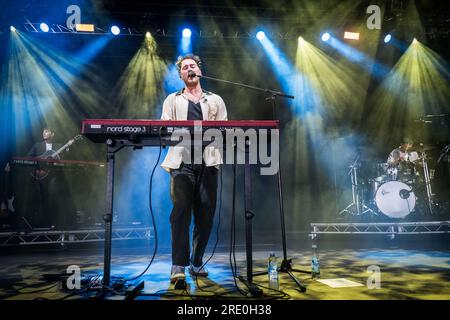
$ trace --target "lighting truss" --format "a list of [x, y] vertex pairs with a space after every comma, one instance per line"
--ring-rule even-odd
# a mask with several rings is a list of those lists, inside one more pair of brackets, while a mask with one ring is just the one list
[[[75, 29], [71, 29], [66, 26], [59, 24], [53, 24], [49, 25], [50, 29], [47, 33], [54, 34], [88, 34], [101, 35], [110, 34], [110, 28], [101, 28], [97, 26], [94, 26], [94, 32], [76, 31]], [[39, 27], [40, 23], [33, 23], [28, 21], [24, 25], [25, 30], [29, 32], [38, 33], [43, 33]], [[143, 35], [146, 33], [141, 31], [134, 28], [121, 28], [121, 34], [138, 36], [139, 35]]]
[[[192, 36], [200, 38], [216, 38], [247, 39], [255, 37], [255, 32], [237, 31], [233, 31], [226, 33], [217, 30], [211, 31], [200, 30], [197, 32], [192, 31]], [[175, 31], [167, 29], [148, 30], [148, 29], [143, 30], [129, 27], [122, 27], [120, 35], [131, 36], [144, 36], [148, 31], [155, 37], [180, 37], [180, 33], [179, 30]], [[74, 29], [67, 28], [67, 26], [59, 24], [51, 24], [48, 33], [51, 34], [81, 34], [100, 35], [111, 34], [109, 27], [102, 28], [94, 25], [94, 32], [77, 31]], [[266, 35], [272, 39], [278, 38], [279, 39], [297, 39], [299, 35], [297, 32], [266, 32]], [[45, 33], [39, 28], [40, 22], [32, 22], [28, 21], [23, 25], [26, 32], [37, 33]]]
[[[104, 229], [85, 229], [84, 230], [50, 231], [15, 232], [0, 232], [0, 247], [5, 246], [29, 245], [48, 244], [58, 244], [63, 245], [68, 244], [94, 242], [102, 242], [105, 240]], [[152, 238], [152, 228], [115, 228], [112, 233], [112, 240], [116, 241], [121, 240], [147, 240]]]
[[312, 239], [316, 238], [318, 234], [375, 234], [390, 235], [423, 234], [435, 234], [450, 233], [450, 221], [433, 221], [431, 222], [419, 222], [389, 223], [311, 223], [311, 230], [310, 235]]

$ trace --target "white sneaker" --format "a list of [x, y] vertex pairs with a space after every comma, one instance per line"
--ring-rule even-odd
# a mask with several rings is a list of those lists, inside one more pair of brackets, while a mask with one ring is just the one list
[[177, 282], [179, 280], [184, 280], [185, 278], [185, 268], [186, 267], [182, 266], [173, 265], [171, 269], [170, 282], [173, 283]]

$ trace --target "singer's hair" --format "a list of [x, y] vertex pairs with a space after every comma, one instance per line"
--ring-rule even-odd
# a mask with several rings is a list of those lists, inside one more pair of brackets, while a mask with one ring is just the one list
[[404, 138], [403, 136], [402, 143], [403, 144], [414, 144], [414, 142], [412, 138], [407, 136], [405, 136]]
[[183, 61], [187, 59], [191, 59], [195, 61], [199, 68], [200, 69], [202, 69], [202, 62], [199, 56], [192, 54], [186, 54], [186, 55], [178, 57], [178, 59], [176, 63], [176, 66], [179, 74], [181, 74], [181, 65]]
[[55, 132], [52, 130], [48, 128], [44, 128], [42, 131], [42, 132], [46, 131], [50, 132], [50, 135], [52, 139], [55, 135]]

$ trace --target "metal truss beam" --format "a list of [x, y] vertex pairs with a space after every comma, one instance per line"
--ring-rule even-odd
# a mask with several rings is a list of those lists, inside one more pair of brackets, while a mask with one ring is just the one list
[[[58, 24], [53, 24], [49, 25], [49, 31], [47, 32], [40, 31], [40, 23], [26, 21], [23, 26], [27, 32], [36, 33], [61, 34], [96, 35], [102, 35], [111, 34], [109, 29], [94, 26], [94, 32], [77, 31], [73, 29], [70, 29], [65, 26]], [[199, 30], [200, 31], [193, 31], [193, 36], [206, 39], [220, 38], [237, 39], [243, 39], [254, 38], [256, 35], [256, 31], [251, 32], [239, 31], [227, 32]], [[150, 31], [153, 37], [157, 38], [160, 37], [180, 37], [179, 31], [174, 31], [167, 29], [158, 29]], [[272, 32], [266, 31], [266, 33], [270, 38], [287, 39], [298, 39], [298, 33], [292, 32]], [[148, 30], [139, 29], [130, 27], [121, 27], [121, 36], [144, 36]]]
[[415, 222], [393, 223], [310, 223], [311, 229], [310, 235], [312, 239], [316, 238], [318, 234], [378, 234], [393, 235], [416, 234], [435, 234], [450, 233], [450, 221], [433, 221], [431, 222]]
[[[83, 230], [76, 230], [48, 231], [18, 232], [0, 232], [0, 247], [5, 246], [29, 245], [52, 244], [58, 244], [63, 245], [67, 244], [95, 242], [103, 242], [105, 233], [103, 229], [87, 229]], [[144, 240], [152, 238], [152, 229], [148, 228], [117, 228], [112, 231], [112, 240]]]

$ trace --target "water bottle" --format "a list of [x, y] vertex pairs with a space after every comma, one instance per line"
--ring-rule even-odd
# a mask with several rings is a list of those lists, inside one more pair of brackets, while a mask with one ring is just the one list
[[279, 287], [278, 280], [278, 276], [277, 259], [274, 253], [272, 251], [269, 256], [268, 267], [268, 268], [269, 288], [274, 289], [278, 289]]
[[317, 247], [316, 245], [312, 245], [312, 251], [311, 270], [311, 275], [312, 279], [316, 279], [320, 277], [320, 269], [319, 260], [317, 252]]

